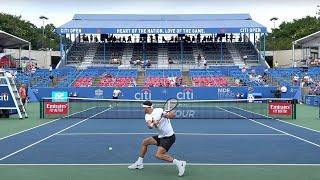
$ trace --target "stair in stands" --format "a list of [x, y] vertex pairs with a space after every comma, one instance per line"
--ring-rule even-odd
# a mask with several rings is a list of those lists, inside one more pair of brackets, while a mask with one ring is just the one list
[[185, 86], [190, 87], [192, 86], [191, 78], [190, 80], [188, 71], [183, 71], [182, 74], [182, 81], [183, 85], [187, 85]]
[[167, 46], [166, 46], [163, 44], [159, 44], [158, 51], [158, 67], [166, 67], [164, 68], [168, 67], [168, 50]]
[[226, 43], [226, 47], [227, 47], [231, 55], [232, 59], [234, 63], [234, 65], [241, 67], [245, 66], [245, 64], [241, 58], [241, 55], [240, 54], [235, 47], [233, 43]]
[[121, 67], [128, 68], [130, 68], [131, 64], [130, 66], [130, 61], [133, 55], [133, 44], [131, 43], [127, 43], [127, 45], [126, 43], [123, 51], [122, 60], [122, 62]]
[[202, 50], [200, 50], [202, 49], [198, 47], [198, 44], [192, 44], [193, 48], [194, 62], [198, 67], [198, 56], [200, 53], [201, 60], [199, 65], [201, 65], [204, 59], [204, 54]]
[[85, 56], [84, 57], [84, 61], [82, 62], [81, 63], [79, 67], [79, 69], [85, 69], [90, 66], [92, 66], [92, 65], [94, 58], [95, 55], [97, 51], [98, 45], [99, 44], [92, 44], [89, 48]]
[[144, 86], [145, 72], [143, 71], [139, 71], [138, 74], [137, 81], [136, 79], [136, 84], [139, 88], [140, 87]]

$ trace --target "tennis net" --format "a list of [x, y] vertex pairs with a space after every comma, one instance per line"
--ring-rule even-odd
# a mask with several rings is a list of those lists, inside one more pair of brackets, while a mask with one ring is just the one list
[[[264, 119], [271, 118], [294, 119], [296, 111], [294, 100], [290, 99], [257, 99], [251, 103], [248, 99], [232, 99], [230, 100], [185, 100], [179, 101], [179, 104], [175, 110], [175, 118], [180, 119]], [[142, 106], [141, 106], [144, 100], [120, 100], [106, 99], [84, 98], [68, 98], [68, 102], [52, 102], [52, 99], [48, 98], [44, 98], [41, 103], [40, 110], [41, 118], [59, 118], [57, 117], [87, 119], [85, 118], [104, 119], [137, 119], [144, 118], [144, 114]], [[165, 102], [160, 100], [154, 100], [152, 101], [154, 108], [162, 108]]]

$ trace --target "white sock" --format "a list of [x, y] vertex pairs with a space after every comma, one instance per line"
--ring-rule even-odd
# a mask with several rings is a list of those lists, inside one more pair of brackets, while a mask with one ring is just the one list
[[137, 161], [140, 165], [141, 164], [143, 163], [143, 158], [141, 157], [139, 157]]
[[180, 161], [176, 159], [174, 159], [173, 161], [173, 165], [174, 164], [178, 166]]

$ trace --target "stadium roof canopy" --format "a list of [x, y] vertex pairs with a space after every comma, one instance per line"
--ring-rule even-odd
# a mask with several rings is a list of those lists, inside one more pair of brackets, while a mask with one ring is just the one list
[[295, 41], [294, 40], [294, 44], [301, 45], [303, 47], [319, 47], [320, 45], [320, 31], [314, 33], [299, 39]]
[[30, 42], [15, 36], [8, 33], [0, 30], [0, 47], [3, 48], [18, 48], [28, 46], [30, 45]]
[[254, 21], [249, 14], [196, 14], [154, 15], [146, 14], [142, 15], [134, 14], [75, 14], [72, 20], [57, 28], [57, 33], [62, 34], [141, 34], [195, 34], [232, 33], [266, 33], [268, 28]]

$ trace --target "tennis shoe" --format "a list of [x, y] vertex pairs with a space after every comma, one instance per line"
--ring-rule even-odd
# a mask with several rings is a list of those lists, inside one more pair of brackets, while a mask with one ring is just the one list
[[186, 163], [186, 161], [179, 161], [178, 165], [177, 165], [179, 173], [178, 174], [179, 176], [183, 176], [185, 171]]
[[136, 161], [136, 162], [129, 166], [128, 165], [128, 169], [143, 169], [143, 164]]

